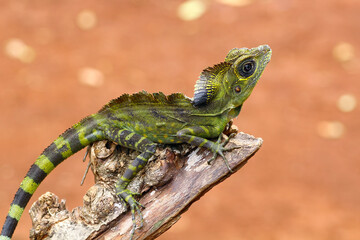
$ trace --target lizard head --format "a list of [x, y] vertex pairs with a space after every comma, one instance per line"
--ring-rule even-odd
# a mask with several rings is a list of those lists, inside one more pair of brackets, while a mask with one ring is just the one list
[[225, 62], [231, 63], [231, 66], [224, 76], [224, 81], [223, 83], [227, 92], [231, 97], [232, 106], [236, 107], [242, 105], [245, 100], [249, 97], [252, 91], [259, 79], [263, 71], [271, 58], [272, 51], [268, 45], [262, 45], [255, 48], [250, 49], [244, 48], [235, 48], [231, 50], [225, 58]]
[[200, 77], [195, 86], [195, 92], [193, 102], [194, 106], [203, 106], [210, 102], [210, 100], [215, 99], [222, 101], [230, 108], [235, 108], [240, 106], [250, 95], [267, 64], [270, 60], [272, 52], [268, 45], [262, 45], [253, 49], [241, 48], [233, 48], [227, 55], [224, 62], [206, 69], [201, 73]]

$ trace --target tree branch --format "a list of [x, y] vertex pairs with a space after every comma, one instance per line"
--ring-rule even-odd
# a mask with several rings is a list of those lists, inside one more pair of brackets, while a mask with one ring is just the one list
[[[130, 211], [126, 211], [127, 207], [115, 195], [114, 185], [125, 169], [128, 163], [139, 153], [122, 148], [110, 142], [102, 141], [94, 144], [90, 150], [91, 168], [95, 177], [95, 185], [90, 188], [84, 197], [84, 206], [75, 208], [71, 213], [66, 209], [64, 200], [59, 201], [58, 197], [51, 193], [47, 193], [41, 196], [38, 201], [34, 203], [30, 210], [30, 214], [33, 221], [33, 228], [30, 235], [31, 239], [129, 239], [132, 224]], [[156, 238], [171, 227], [190, 206], [208, 191], [231, 175], [222, 159], [218, 157], [211, 165], [206, 164], [212, 155], [208, 150], [197, 148], [184, 144], [159, 148], [154, 157], [130, 184], [128, 188], [133, 191], [141, 193], [140, 203], [146, 207], [142, 211], [144, 218], [144, 226], [135, 231], [134, 239], [148, 240]], [[236, 137], [230, 140], [227, 147], [237, 146], [241, 148], [230, 151], [225, 154], [234, 172], [240, 169], [255, 153], [261, 146], [263, 140], [240, 132]]]

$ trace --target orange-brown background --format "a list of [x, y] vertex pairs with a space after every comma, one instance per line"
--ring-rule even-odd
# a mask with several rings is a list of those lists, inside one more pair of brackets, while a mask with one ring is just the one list
[[[205, 12], [194, 20], [186, 21], [179, 17], [178, 10], [183, 1], [154, 0], [118, 1], [82, 1], [10, 0], [0, 2], [0, 151], [0, 215], [2, 223], [16, 189], [31, 164], [46, 146], [68, 127], [90, 113], [94, 113], [108, 101], [124, 93], [131, 93], [145, 89], [150, 92], [162, 91], [168, 94], [180, 91], [191, 97], [194, 83], [203, 68], [221, 61], [232, 47], [252, 47], [266, 43], [273, 48], [273, 57], [255, 90], [244, 106], [239, 118], [235, 122], [240, 130], [264, 138], [263, 147], [242, 170], [215, 188], [193, 205], [177, 224], [159, 239], [347, 239], [360, 239], [360, 151], [359, 104], [351, 112], [344, 112], [336, 105], [343, 94], [351, 94], [358, 102], [360, 97], [360, 2], [356, 0], [266, 0], [250, 1], [244, 6], [234, 6], [223, 1], [204, 1]], [[91, 174], [83, 187], [78, 186], [86, 165], [82, 163], [83, 151], [59, 166], [41, 185], [31, 202], [48, 190], [66, 199], [69, 209], [82, 204], [82, 196], [93, 182]], [[15, 234], [15, 239], [27, 239], [31, 222], [26, 211]], [[82, 26], [81, 18], [90, 21], [90, 25]], [[233, 4], [241, 5], [245, 1], [233, 0]]]

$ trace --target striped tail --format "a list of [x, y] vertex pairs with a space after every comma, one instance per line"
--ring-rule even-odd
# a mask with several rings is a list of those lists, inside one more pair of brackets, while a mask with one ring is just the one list
[[84, 119], [79, 123], [68, 129], [46, 148], [42, 154], [38, 157], [36, 161], [31, 167], [21, 183], [12, 203], [1, 232], [0, 240], [9, 240], [12, 236], [19, 220], [27, 204], [39, 185], [52, 170], [65, 159], [72, 155], [91, 143], [103, 139], [102, 131], [96, 130], [97, 123], [93, 115]]

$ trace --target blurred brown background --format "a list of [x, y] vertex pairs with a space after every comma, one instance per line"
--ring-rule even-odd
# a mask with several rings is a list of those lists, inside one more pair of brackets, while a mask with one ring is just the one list
[[[242, 170], [215, 188], [189, 209], [178, 223], [158, 239], [294, 239], [360, 239], [360, 170], [359, 151], [360, 130], [359, 126], [360, 66], [360, 0], [228, 0], [188, 1], [149, 0], [123, 1], [82, 1], [10, 0], [0, 2], [0, 107], [1, 111], [0, 124], [0, 215], [2, 224], [15, 191], [31, 164], [47, 145], [67, 128], [85, 116], [95, 112], [111, 99], [125, 93], [133, 93], [144, 89], [150, 92], [162, 91], [168, 94], [180, 91], [192, 97], [194, 84], [200, 72], [206, 67], [222, 61], [232, 47], [253, 47], [267, 43], [273, 48], [273, 57], [258, 85], [244, 106], [239, 118], [235, 122], [240, 130], [265, 139], [263, 147]], [[69, 209], [82, 204], [82, 196], [93, 182], [89, 174], [84, 187], [79, 186], [86, 164], [82, 164], [83, 151], [59, 166], [41, 185], [31, 202], [48, 190], [66, 199]], [[27, 212], [28, 206], [13, 239], [27, 239], [31, 223]]]

